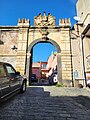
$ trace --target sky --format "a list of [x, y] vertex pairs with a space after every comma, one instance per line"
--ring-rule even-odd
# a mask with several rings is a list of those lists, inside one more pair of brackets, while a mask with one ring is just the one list
[[[40, 13], [44, 13], [45, 10], [46, 12], [46, 16], [49, 12], [50, 13], [54, 16], [56, 17], [56, 24], [58, 27], [59, 23], [59, 19], [64, 18], [70, 18], [72, 26], [73, 26], [76, 21], [75, 21], [73, 17], [76, 16], [76, 1], [78, 0], [0, 0], [0, 26], [4, 26], [8, 25], [12, 26], [16, 26], [18, 21], [18, 18], [23, 19], [21, 18], [25, 18], [30, 19], [30, 25], [33, 26], [34, 20], [34, 16], [36, 16]], [[34, 58], [33, 59], [34, 62], [39, 61], [47, 61], [48, 58], [51, 53], [56, 50], [56, 48], [50, 44], [44, 44], [44, 43], [42, 44], [38, 43], [40, 44], [36, 44], [33, 51], [34, 51], [33, 54]]]

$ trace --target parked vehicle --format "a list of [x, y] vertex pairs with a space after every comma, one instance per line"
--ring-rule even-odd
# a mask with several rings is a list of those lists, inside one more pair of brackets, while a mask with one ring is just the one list
[[31, 77], [31, 82], [38, 82], [38, 79], [36, 78], [36, 74], [32, 74]]
[[57, 74], [55, 74], [53, 78], [53, 83], [56, 84], [57, 84], [58, 80], [57, 82]]
[[8, 63], [0, 62], [0, 100], [5, 97], [11, 94], [12, 93], [14, 93], [16, 91], [25, 92], [26, 90], [26, 85], [27, 81], [26, 77], [21, 76], [20, 73], [21, 72], [18, 72], [14, 69], [12, 65]]
[[49, 84], [54, 85], [55, 83], [56, 85], [58, 81], [57, 80], [57, 73], [52, 73], [51, 77], [50, 75], [49, 78]]

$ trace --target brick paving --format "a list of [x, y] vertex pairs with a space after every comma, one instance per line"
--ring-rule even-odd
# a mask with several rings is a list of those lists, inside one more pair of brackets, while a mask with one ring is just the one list
[[83, 89], [77, 88], [66, 88], [51, 86], [32, 86], [28, 87], [26, 92], [22, 94], [17, 94], [15, 95], [11, 98], [1, 104], [0, 105], [0, 120], [90, 120], [90, 91], [86, 90], [84, 87]]

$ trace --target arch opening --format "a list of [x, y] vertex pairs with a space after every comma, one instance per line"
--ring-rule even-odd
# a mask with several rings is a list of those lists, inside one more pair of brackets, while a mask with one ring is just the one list
[[[27, 67], [26, 71], [27, 69], [26, 73], [28, 77], [29, 85], [31, 85], [32, 70], [33, 56], [33, 50], [34, 46], [40, 43], [41, 43], [45, 44], [44, 43], [48, 44], [46, 43], [50, 44], [56, 48], [56, 53], [53, 54], [54, 56], [56, 54], [56, 64], [55, 62], [53, 66], [52, 64], [52, 68], [48, 69], [50, 68], [46, 69], [46, 73], [48, 71], [49, 72], [46, 77], [49, 78], [49, 76], [52, 76], [53, 74], [57, 74], [57, 82], [62, 82], [62, 76], [61, 61], [61, 53], [60, 55], [61, 51], [60, 47], [54, 40], [50, 39], [46, 40], [47, 41], [42, 41], [41, 37], [40, 39], [37, 39], [32, 42], [29, 46], [28, 49], [28, 53], [29, 51], [31, 56], [27, 59]], [[48, 63], [50, 61], [47, 61], [47, 65]], [[40, 64], [40, 61], [39, 62]]]

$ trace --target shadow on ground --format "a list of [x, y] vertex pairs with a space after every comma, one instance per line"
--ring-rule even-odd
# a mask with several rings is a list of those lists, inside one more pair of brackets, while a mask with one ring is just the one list
[[[77, 93], [80, 92], [81, 92], [81, 96], [80, 94], [75, 96], [74, 95], [70, 95], [68, 94], [70, 89], [67, 88], [61, 88], [60, 87], [59, 92], [61, 91], [62, 92], [62, 89], [64, 89], [63, 91], [64, 93], [67, 89], [69, 90], [65, 93], [64, 94], [60, 93], [57, 94], [59, 95], [52, 95], [50, 91], [45, 89], [41, 86], [35, 87], [37, 86], [30, 86], [32, 87], [28, 87], [27, 91], [25, 93], [21, 94], [17, 94], [12, 97], [8, 100], [1, 104], [0, 109], [0, 120], [90, 120], [90, 98], [87, 96], [83, 95], [82, 91], [84, 92], [83, 88], [82, 90], [76, 89], [78, 90]], [[86, 89], [85, 92], [87, 93]], [[55, 89], [54, 93], [56, 91]], [[73, 90], [72, 88], [71, 90]], [[75, 93], [75, 90], [74, 91]]]

